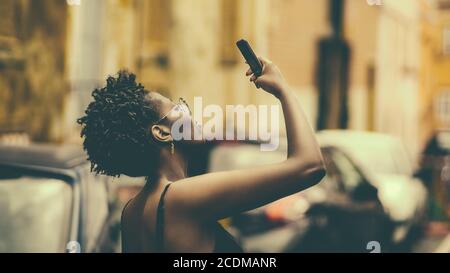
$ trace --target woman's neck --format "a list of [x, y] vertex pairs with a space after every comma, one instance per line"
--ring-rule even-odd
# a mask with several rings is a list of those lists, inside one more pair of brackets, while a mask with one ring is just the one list
[[157, 188], [161, 187], [169, 182], [174, 182], [183, 179], [187, 177], [187, 169], [188, 163], [182, 153], [177, 152], [173, 155], [165, 151], [162, 151], [160, 156], [161, 160], [161, 167], [156, 175], [147, 177], [146, 182], [144, 187], [144, 191], [152, 191]]
[[186, 158], [181, 152], [177, 152], [173, 154], [165, 154], [161, 156], [162, 160], [160, 170], [159, 172], [160, 178], [164, 178], [168, 180], [174, 182], [183, 179], [187, 177], [187, 171], [188, 163]]

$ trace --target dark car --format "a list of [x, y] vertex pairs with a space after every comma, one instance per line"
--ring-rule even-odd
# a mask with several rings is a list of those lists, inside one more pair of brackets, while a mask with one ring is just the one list
[[104, 234], [108, 229], [106, 225], [109, 213], [108, 188], [109, 178], [102, 176], [95, 176], [90, 171], [90, 166], [80, 146], [74, 145], [61, 145], [32, 144], [23, 146], [0, 145], [0, 252], [96, 252], [101, 245]]

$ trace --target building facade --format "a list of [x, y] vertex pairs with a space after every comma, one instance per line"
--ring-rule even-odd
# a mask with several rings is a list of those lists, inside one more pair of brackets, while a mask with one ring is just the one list
[[[298, 97], [314, 126], [319, 116], [317, 77], [319, 39], [329, 36], [333, 29], [330, 19], [330, 0], [140, 0], [69, 1], [45, 0], [39, 1], [19, 0], [4, 0], [0, 6], [0, 42], [0, 67], [5, 73], [0, 74], [0, 128], [25, 128], [35, 139], [57, 141], [78, 138], [78, 128], [74, 120], [81, 115], [91, 98], [90, 93], [94, 88], [103, 84], [105, 77], [122, 69], [128, 69], [137, 74], [139, 80], [149, 89], [158, 91], [173, 98], [184, 97], [192, 105], [194, 96], [202, 96], [204, 105], [215, 104], [223, 107], [228, 104], [278, 104], [277, 100], [270, 95], [255, 89], [243, 76], [247, 68], [234, 43], [241, 38], [248, 39], [259, 56], [266, 56], [279, 66]], [[445, 1], [407, 0], [383, 0], [380, 5], [370, 5], [364, 0], [346, 0], [343, 9], [342, 36], [350, 50], [347, 93], [348, 129], [376, 131], [400, 136], [415, 158], [433, 130], [449, 128], [449, 56], [450, 46], [449, 13]], [[331, 101], [339, 105], [339, 100], [330, 97]]]

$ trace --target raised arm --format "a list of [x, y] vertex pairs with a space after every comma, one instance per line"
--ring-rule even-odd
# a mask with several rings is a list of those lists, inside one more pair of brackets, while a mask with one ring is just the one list
[[173, 184], [167, 197], [168, 207], [176, 211], [206, 220], [217, 220], [248, 210], [253, 209], [308, 188], [318, 183], [326, 175], [320, 150], [313, 131], [306, 118], [298, 102], [283, 78], [281, 73], [277, 67], [269, 61], [261, 59], [264, 66], [262, 75], [257, 78], [248, 70], [247, 76], [251, 76], [251, 81], [255, 81], [261, 88], [279, 98], [283, 109], [288, 139], [288, 159], [281, 163], [247, 169], [213, 173], [202, 175], [181, 180]]
[[286, 127], [288, 143], [288, 158], [296, 157], [306, 162], [316, 163], [322, 166], [323, 159], [313, 130], [307, 120], [302, 108], [287, 84], [278, 68], [269, 61], [265, 59], [261, 59], [261, 61], [264, 65], [265, 69], [264, 73], [261, 77], [257, 78], [251, 74], [251, 70], [247, 71], [247, 75], [252, 75], [250, 80], [256, 82], [256, 84], [279, 99], [282, 105]]

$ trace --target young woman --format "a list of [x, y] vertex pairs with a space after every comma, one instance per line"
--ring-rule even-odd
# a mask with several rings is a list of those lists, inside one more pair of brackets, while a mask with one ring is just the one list
[[147, 182], [141, 191], [127, 203], [122, 214], [122, 246], [124, 252], [239, 252], [243, 250], [217, 221], [223, 218], [256, 208], [276, 200], [306, 189], [318, 183], [326, 175], [320, 150], [313, 131], [308, 123], [300, 106], [278, 68], [268, 60], [260, 59], [264, 66], [262, 76], [255, 77], [250, 69], [246, 74], [264, 90], [272, 94], [280, 100], [284, 113], [288, 142], [288, 156], [285, 162], [251, 169], [212, 173], [187, 178], [186, 170], [192, 141], [173, 141], [171, 134], [171, 125], [179, 118], [190, 118], [190, 110], [182, 99], [178, 104], [157, 93], [146, 91], [142, 85], [136, 83], [134, 75], [122, 71], [115, 77], [108, 77], [106, 86], [93, 92], [94, 101], [87, 107], [86, 114], [77, 121], [83, 126], [81, 135], [85, 138], [83, 143], [94, 171], [101, 174], [116, 176], [123, 174], [131, 176], [147, 176]]

